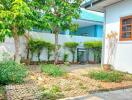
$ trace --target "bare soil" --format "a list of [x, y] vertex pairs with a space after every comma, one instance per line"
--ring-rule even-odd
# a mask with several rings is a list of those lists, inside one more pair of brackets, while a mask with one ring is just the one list
[[55, 77], [49, 76], [41, 72], [39, 67], [37, 66], [30, 66], [30, 74], [27, 80], [34, 80], [37, 85], [41, 88], [51, 88], [53, 86], [57, 86], [61, 88], [61, 92], [63, 93], [65, 97], [71, 97], [83, 95], [87, 95], [88, 94], [92, 91], [104, 90], [115, 89], [119, 88], [132, 87], [132, 77], [130, 77], [130, 79], [123, 80], [123, 81], [119, 83], [109, 82], [103, 82], [92, 79], [83, 75], [86, 74], [90, 71], [93, 70], [101, 70], [101, 69], [100, 65], [72, 65], [74, 66], [65, 67], [68, 73], [65, 76], [61, 77]]

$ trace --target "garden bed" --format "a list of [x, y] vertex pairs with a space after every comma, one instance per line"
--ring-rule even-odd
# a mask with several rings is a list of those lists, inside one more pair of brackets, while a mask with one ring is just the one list
[[[63, 76], [57, 77], [50, 76], [44, 73], [31, 71], [33, 72], [30, 73], [30, 79], [35, 80], [40, 88], [40, 89], [44, 88], [47, 89], [51, 89], [53, 87], [58, 87], [56, 88], [60, 90], [59, 91], [65, 96], [63, 97], [72, 97], [76, 96], [85, 95], [92, 92], [108, 90], [112, 90], [126, 88], [132, 88], [132, 76], [130, 75], [129, 74], [129, 79], [125, 79], [120, 82], [106, 82], [98, 80], [92, 79], [90, 77], [86, 76], [87, 73], [94, 69], [95, 70], [101, 70], [101, 68], [97, 67], [91, 67], [83, 68], [83, 67], [79, 69], [76, 69], [72, 70], [68, 73]], [[65, 68], [68, 69], [68, 67]]]

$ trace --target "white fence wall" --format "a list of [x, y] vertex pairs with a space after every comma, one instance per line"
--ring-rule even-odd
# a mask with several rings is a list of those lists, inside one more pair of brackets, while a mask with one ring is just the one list
[[[81, 44], [83, 44], [83, 42], [87, 41], [102, 40], [101, 38], [90, 37], [80, 36], [63, 35], [62, 35], [59, 35], [59, 44], [62, 45], [61, 49], [59, 51], [59, 55], [60, 55], [59, 59], [61, 60], [63, 59], [63, 55], [65, 52], [69, 54], [69, 56], [68, 60], [70, 61], [72, 60], [72, 56], [70, 52], [67, 50], [63, 48], [63, 44], [66, 42], [68, 42], [72, 41], [77, 42]], [[48, 42], [54, 43], [54, 34], [45, 33], [39, 32], [30, 32], [31, 36], [36, 39], [40, 39], [44, 40]], [[15, 49], [14, 48], [14, 42], [12, 38], [7, 38], [5, 42], [1, 44], [0, 45], [6, 46], [5, 47], [6, 49], [12, 53], [14, 53]], [[26, 45], [25, 47], [26, 43], [25, 40], [22, 36], [20, 39], [21, 43], [20, 41], [20, 52], [22, 57], [25, 57], [26, 55], [26, 47], [25, 49]], [[40, 55], [41, 60], [47, 60], [47, 55], [46, 50], [43, 50], [41, 56]], [[34, 55], [33, 57], [33, 61], [36, 61], [37, 59], [37, 55]], [[93, 60], [93, 55], [91, 52], [90, 60], [93, 61], [94, 59]], [[51, 58], [52, 61], [54, 56], [54, 54]]]

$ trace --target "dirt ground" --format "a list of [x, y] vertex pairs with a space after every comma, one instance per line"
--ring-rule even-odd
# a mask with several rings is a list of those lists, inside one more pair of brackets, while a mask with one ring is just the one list
[[130, 86], [132, 85], [132, 80], [128, 81], [122, 81], [121, 83], [107, 82], [103, 82], [92, 79], [91, 79], [88, 77], [87, 77], [83, 75], [88, 73], [88, 71], [95, 70], [101, 70], [101, 69], [100, 65], [71, 65], [73, 66], [64, 67], [68, 73], [65, 76], [61, 77], [54, 77], [46, 75], [39, 70], [41, 69], [37, 66], [30, 66], [30, 74], [28, 78], [28, 80], [34, 80], [39, 87], [43, 88], [51, 88], [53, 86], [57, 86], [61, 88], [61, 92], [63, 93], [65, 97], [72, 97], [76, 96], [85, 95], [89, 94], [91, 91], [95, 91], [105, 89], [112, 89], [119, 88], [123, 87]]

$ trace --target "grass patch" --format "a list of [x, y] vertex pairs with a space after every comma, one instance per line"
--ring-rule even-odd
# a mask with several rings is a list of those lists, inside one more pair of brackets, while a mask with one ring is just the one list
[[117, 71], [112, 71], [108, 72], [104, 71], [90, 71], [88, 74], [89, 77], [96, 80], [99, 80], [107, 82], [119, 82], [123, 81], [125, 74], [122, 73]]
[[60, 87], [55, 85], [53, 86], [49, 89], [42, 88], [44, 89], [40, 90], [42, 91], [42, 96], [40, 100], [56, 100], [62, 98], [64, 98], [64, 95], [60, 92], [62, 92]]
[[50, 64], [46, 65], [41, 65], [41, 68], [42, 72], [43, 72], [51, 76], [56, 77], [65, 75], [66, 73], [64, 69], [56, 65]]

